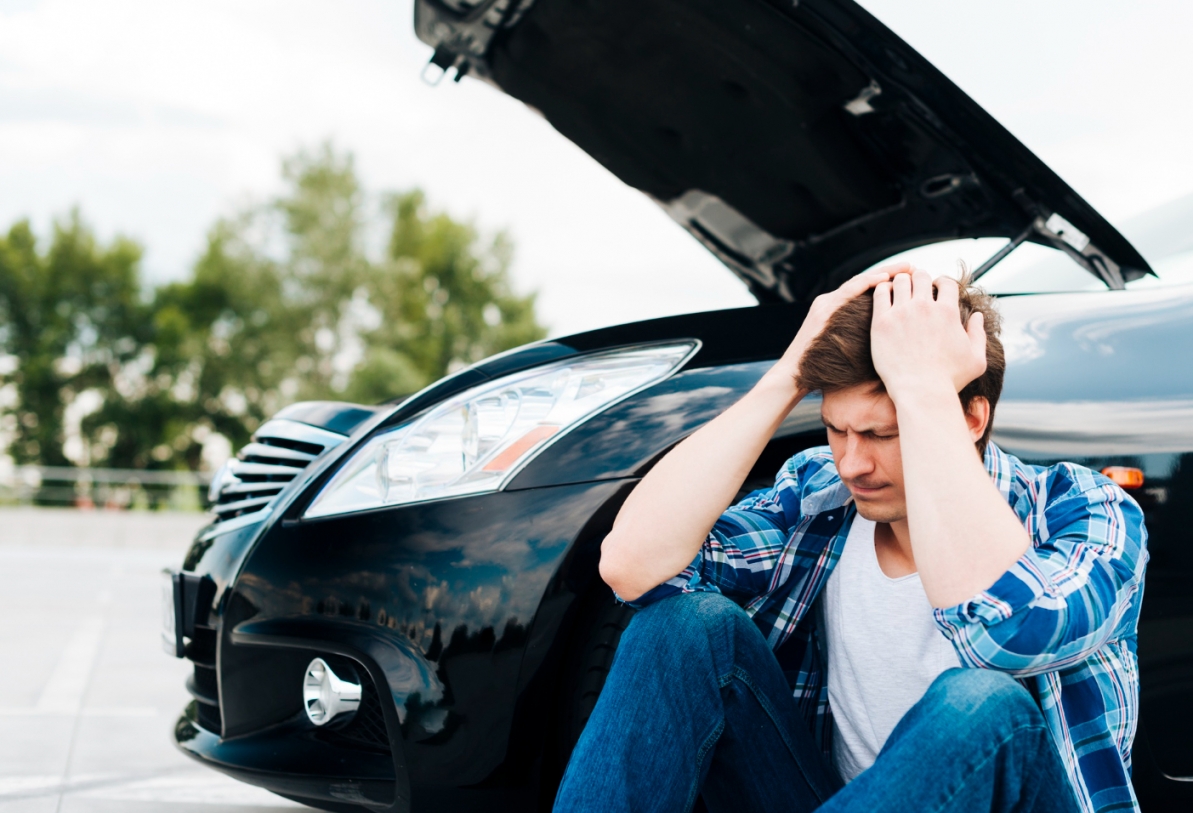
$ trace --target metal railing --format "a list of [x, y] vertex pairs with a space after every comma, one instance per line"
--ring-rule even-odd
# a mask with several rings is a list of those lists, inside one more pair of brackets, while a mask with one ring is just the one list
[[203, 510], [206, 506], [206, 491], [212, 474], [199, 472], [24, 465], [0, 472], [0, 503], [17, 504], [72, 505], [83, 508], [107, 508], [112, 509], [145, 508], [153, 509], [167, 507], [186, 510]]

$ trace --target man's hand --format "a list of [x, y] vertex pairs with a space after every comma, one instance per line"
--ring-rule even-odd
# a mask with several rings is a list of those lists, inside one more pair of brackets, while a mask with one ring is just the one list
[[986, 371], [986, 337], [982, 313], [974, 313], [965, 327], [961, 325], [958, 308], [959, 284], [951, 278], [941, 277], [933, 281], [927, 272], [909, 269], [875, 286], [871, 344], [874, 366], [897, 405], [902, 395], [909, 392], [938, 392], [947, 387], [955, 394]]
[[[893, 276], [912, 272], [910, 264], [903, 263], [886, 266], [851, 278], [838, 288], [817, 297], [813, 302], [806, 317], [793, 341], [782, 357], [767, 374], [768, 377], [778, 377], [793, 383], [798, 379], [800, 362], [809, 345], [824, 329], [832, 314], [847, 302], [884, 283], [888, 284]], [[807, 394], [800, 392], [801, 397]]]

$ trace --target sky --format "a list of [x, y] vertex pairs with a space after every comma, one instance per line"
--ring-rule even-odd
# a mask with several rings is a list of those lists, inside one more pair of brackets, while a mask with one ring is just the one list
[[[429, 87], [419, 77], [430, 53], [412, 34], [412, 0], [173, 0], [0, 0], [0, 228], [27, 216], [41, 235], [75, 205], [104, 238], [124, 233], [145, 245], [145, 276], [154, 283], [185, 276], [215, 218], [278, 192], [280, 156], [328, 139], [354, 153], [364, 184], [375, 193], [421, 186], [434, 204], [487, 230], [508, 229], [518, 246], [512, 274], [518, 291], [537, 291], [540, 317], [554, 335], [661, 315], [751, 304], [753, 300], [731, 274], [641, 194], [620, 182], [523, 105], [472, 79]], [[1193, 190], [1189, 142], [1193, 116], [1183, 82], [1193, 71], [1193, 52], [1185, 40], [1193, 25], [1193, 4], [1183, 0], [1142, 0], [1131, 4], [1106, 0], [865, 0], [864, 5], [971, 95], [1115, 224]]]

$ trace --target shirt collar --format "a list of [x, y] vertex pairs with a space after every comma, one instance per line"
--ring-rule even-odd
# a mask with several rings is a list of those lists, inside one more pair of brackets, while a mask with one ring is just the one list
[[816, 479], [823, 477], [825, 481], [823, 487], [811, 489], [801, 501], [800, 508], [802, 515], [806, 517], [812, 516], [847, 505], [852, 499], [851, 493], [838, 474], [834, 463], [829, 463], [812, 477]]
[[992, 480], [1005, 500], [1010, 503], [1011, 497], [1013, 466], [1011, 457], [1001, 450], [992, 442], [987, 441], [984, 455], [984, 465]]

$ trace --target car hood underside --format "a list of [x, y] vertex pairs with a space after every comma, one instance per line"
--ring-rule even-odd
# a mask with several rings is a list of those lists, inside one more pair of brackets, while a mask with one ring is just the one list
[[1032, 228], [1059, 214], [1093, 272], [1115, 287], [1150, 270], [1138, 252], [1058, 176], [925, 59], [854, 2], [839, 0], [416, 0], [415, 23], [418, 36], [436, 48], [434, 64], [479, 76], [542, 113], [555, 127], [628, 184], [644, 191], [742, 278], [761, 301], [799, 301], [898, 251], [942, 239], [999, 236], [1049, 243], [1048, 231]]

